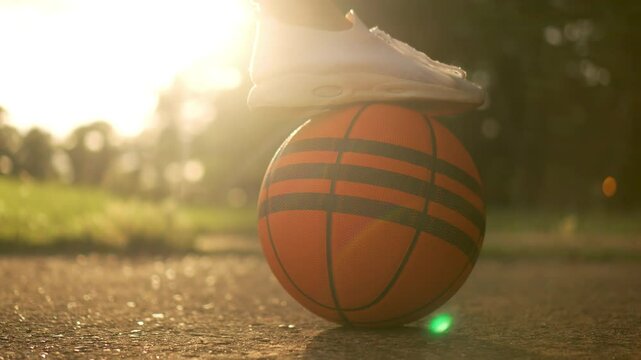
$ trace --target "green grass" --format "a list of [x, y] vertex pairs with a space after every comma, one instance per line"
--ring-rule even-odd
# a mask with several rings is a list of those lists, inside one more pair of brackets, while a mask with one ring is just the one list
[[608, 211], [604, 210], [572, 211], [544, 210], [516, 209], [506, 209], [490, 208], [487, 212], [487, 232], [537, 233], [552, 233], [569, 235], [574, 234], [636, 234], [641, 235], [641, 211]]
[[[199, 241], [211, 234], [239, 234], [256, 236], [256, 212], [254, 208], [238, 209], [187, 206], [169, 202], [156, 203], [137, 200], [122, 199], [100, 189], [75, 187], [52, 183], [22, 182], [0, 177], [0, 253], [16, 253], [87, 251], [116, 251], [141, 252], [198, 251]], [[526, 256], [545, 257], [553, 253], [567, 253], [569, 257], [584, 253], [592, 258], [619, 256], [641, 258], [641, 212], [610, 213], [593, 211], [582, 213], [501, 209], [489, 209], [484, 253], [492, 257], [503, 258]]]
[[98, 189], [75, 187], [51, 183], [24, 183], [0, 178], [0, 252], [71, 249], [84, 250], [162, 251], [189, 250], [193, 249], [195, 239], [200, 235], [214, 233], [255, 233], [255, 209], [220, 209], [182, 206], [171, 202], [156, 203], [122, 199]]
[[594, 210], [575, 212], [563, 212], [559, 211], [490, 209], [488, 212], [487, 229], [481, 257], [505, 260], [533, 259], [546, 260], [558, 259], [607, 262], [616, 261], [641, 261], [641, 213], [637, 211], [616, 211]]

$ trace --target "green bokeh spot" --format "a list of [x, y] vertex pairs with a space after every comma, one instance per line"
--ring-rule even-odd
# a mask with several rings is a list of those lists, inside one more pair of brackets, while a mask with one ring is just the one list
[[450, 314], [444, 313], [434, 316], [429, 322], [427, 327], [430, 334], [437, 335], [443, 334], [447, 332], [451, 327], [453, 323], [453, 318]]

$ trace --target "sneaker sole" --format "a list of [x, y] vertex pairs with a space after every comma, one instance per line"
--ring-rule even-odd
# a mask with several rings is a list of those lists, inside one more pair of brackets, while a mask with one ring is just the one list
[[252, 88], [248, 97], [248, 106], [253, 109], [261, 108], [296, 107], [314, 107], [335, 106], [358, 102], [373, 101], [411, 101], [442, 102], [452, 104], [460, 104], [467, 108], [479, 106], [483, 103], [483, 92], [479, 92], [478, 96], [471, 96], [469, 92], [459, 90], [416, 81], [400, 79], [383, 75], [367, 73], [350, 73], [346, 74], [318, 75], [293, 74], [263, 81]]

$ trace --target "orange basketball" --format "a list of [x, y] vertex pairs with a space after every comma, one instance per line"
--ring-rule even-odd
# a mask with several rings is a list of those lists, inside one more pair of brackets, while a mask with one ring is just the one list
[[310, 311], [330, 321], [355, 326], [385, 326], [403, 324], [423, 317], [447, 301], [462, 285], [475, 263], [482, 243], [485, 224], [485, 213], [479, 176], [473, 160], [456, 137], [437, 121], [412, 110], [397, 106], [382, 104], [361, 104], [329, 113], [308, 121], [291, 134], [276, 153], [265, 175], [259, 199], [259, 232], [264, 253], [273, 272], [288, 293]]

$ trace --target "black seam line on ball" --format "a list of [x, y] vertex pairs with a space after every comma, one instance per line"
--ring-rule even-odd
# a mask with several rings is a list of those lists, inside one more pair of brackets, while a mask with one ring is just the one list
[[475, 262], [469, 262], [463, 268], [457, 275], [453, 281], [443, 290], [439, 292], [437, 296], [426, 303], [410, 311], [398, 316], [383, 320], [367, 322], [353, 322], [353, 324], [358, 325], [366, 325], [370, 326], [375, 325], [383, 325], [387, 323], [395, 323], [398, 321], [413, 315], [414, 314], [432, 306], [436, 303], [441, 300], [443, 296], [449, 292], [459, 281], [466, 272], [468, 268], [473, 266]]
[[[374, 300], [369, 303], [359, 307], [353, 310], [363, 310], [375, 305], [382, 300], [397, 282], [410, 259], [418, 241], [419, 237], [424, 230], [429, 233], [429, 228], [434, 226], [433, 217], [428, 217], [429, 205], [434, 193], [434, 181], [438, 172], [438, 168], [434, 167], [431, 172], [429, 183], [424, 184], [424, 191], [423, 198], [425, 201], [420, 217], [416, 220], [414, 235], [410, 244], [392, 278], [383, 290]], [[434, 128], [431, 120], [423, 115], [423, 118], [430, 132], [430, 138], [432, 146], [432, 155], [434, 159], [438, 159], [436, 136], [434, 133]]]
[[[290, 284], [302, 295], [307, 299], [320, 307], [334, 310], [334, 308], [319, 302], [302, 290], [290, 276], [281, 260], [277, 249], [273, 240], [269, 218], [269, 214], [273, 213], [272, 209], [272, 203], [269, 196], [269, 187], [272, 180], [273, 172], [272, 172], [266, 176], [263, 186], [265, 190], [266, 199], [259, 207], [259, 214], [265, 214], [263, 215], [259, 215], [259, 219], [265, 216], [268, 236], [271, 247], [279, 266], [287, 278]], [[270, 166], [278, 161], [287, 145], [298, 131], [309, 122], [306, 122], [295, 130], [283, 143], [271, 161]], [[262, 210], [262, 209], [267, 209], [270, 211]]]
[[[478, 258], [478, 252], [475, 257], [459, 272], [454, 279], [449, 285], [448, 287], [439, 292], [437, 296], [433, 299], [413, 310], [405, 313], [401, 315], [391, 318], [379, 321], [361, 322], [353, 322], [353, 324], [358, 325], [379, 325], [387, 323], [393, 323], [397, 321], [412, 315], [420, 311], [422, 311], [432, 306], [448, 293], [452, 287], [456, 285], [467, 270], [468, 267], [474, 267], [475, 262]], [[479, 234], [479, 242], [482, 237], [483, 239], [483, 234]]]
[[[333, 214], [337, 206], [336, 201], [336, 197], [334, 196], [337, 179], [335, 177], [331, 179], [329, 192], [329, 196], [324, 203], [326, 207], [326, 256], [328, 276], [331, 292], [335, 307], [337, 312], [341, 318], [347, 325], [351, 325], [351, 323], [342, 309], [340, 304], [336, 287], [334, 280], [332, 246], [332, 238]], [[337, 155], [335, 164], [339, 165], [342, 159], [343, 152], [349, 138], [350, 133], [361, 115], [370, 104], [366, 103], [358, 110], [351, 120], [341, 142], [337, 144]]]
[[[273, 171], [272, 184], [287, 180], [304, 179], [329, 179], [336, 178], [337, 180], [372, 185], [399, 191], [417, 196], [425, 197], [424, 188], [429, 182], [410, 176], [375, 168], [344, 164], [310, 163], [295, 164], [282, 167]], [[438, 203], [459, 213], [471, 222], [483, 233], [485, 224], [484, 215], [474, 206], [458, 195], [433, 183], [430, 195], [430, 201]], [[439, 171], [431, 171], [433, 175]]]
[[[385, 157], [421, 166], [431, 165], [435, 161], [431, 155], [417, 150], [392, 144], [369, 140], [359, 139], [349, 139], [345, 152], [361, 153], [371, 155]], [[300, 152], [313, 151], [336, 151], [338, 144], [341, 139], [333, 138], [316, 138], [300, 140], [292, 143], [284, 151], [283, 155]], [[440, 173], [464, 185], [481, 198], [482, 188], [479, 182], [463, 170], [452, 164], [442, 159], [436, 159]]]
[[470, 259], [474, 259], [478, 251], [477, 245], [472, 238], [461, 230], [445, 221], [438, 218], [422, 214], [416, 210], [381, 201], [351, 196], [322, 194], [323, 193], [295, 193], [275, 196], [270, 199], [270, 209], [265, 206], [259, 206], [259, 213], [261, 217], [275, 212], [298, 210], [326, 210], [329, 198], [335, 198], [335, 207], [334, 212], [367, 217], [392, 222], [406, 226], [413, 227], [417, 224], [417, 217], [426, 216], [430, 218], [427, 222], [431, 225], [429, 232], [424, 227], [423, 232], [434, 235], [456, 247]]
[[[409, 260], [417, 244], [421, 234], [425, 230], [429, 231], [433, 218], [427, 216], [430, 203], [434, 189], [435, 175], [438, 169], [432, 169], [429, 183], [423, 181], [421, 195], [425, 201], [419, 217], [416, 220], [414, 227], [415, 231], [402, 259], [396, 270], [387, 284], [383, 289], [373, 300], [366, 304], [356, 307], [350, 308], [351, 311], [365, 310], [379, 303], [391, 290], [397, 282]], [[432, 148], [432, 155], [437, 159], [437, 151], [436, 140], [433, 128], [429, 119], [425, 118], [427, 127], [430, 133], [430, 137]]]

